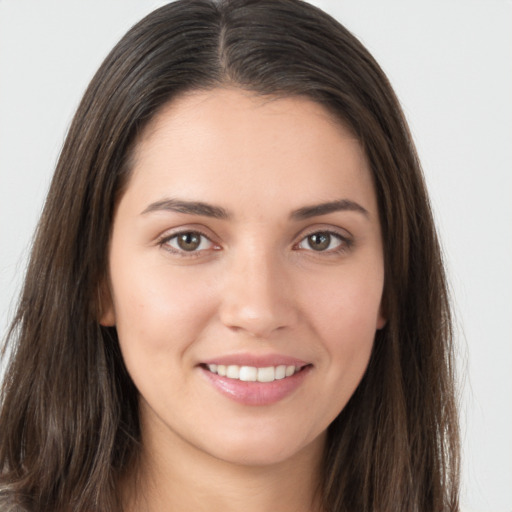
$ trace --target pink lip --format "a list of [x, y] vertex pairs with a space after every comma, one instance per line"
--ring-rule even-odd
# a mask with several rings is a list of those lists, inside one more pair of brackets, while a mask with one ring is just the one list
[[[300, 387], [312, 368], [312, 365], [300, 360], [283, 356], [270, 356], [258, 357], [237, 355], [217, 358], [201, 364], [199, 368], [208, 380], [221, 394], [238, 403], [250, 406], [262, 406], [274, 404], [282, 400]], [[247, 382], [220, 376], [211, 372], [205, 367], [209, 364], [217, 364], [261, 367], [285, 365], [293, 365], [302, 369], [292, 376], [266, 383], [256, 382]]]

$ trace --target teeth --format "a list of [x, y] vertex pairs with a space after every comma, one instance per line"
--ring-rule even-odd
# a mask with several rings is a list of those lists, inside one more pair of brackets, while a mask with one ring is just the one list
[[244, 366], [243, 365], [240, 369], [239, 379], [243, 381], [252, 382], [257, 381], [258, 377], [258, 369], [254, 367]]
[[285, 372], [285, 376], [288, 377], [294, 374], [296, 370], [294, 366], [286, 366]]
[[249, 366], [227, 365], [222, 365], [212, 364], [207, 366], [208, 370], [221, 376], [233, 379], [249, 382], [260, 382], [264, 383], [271, 382], [289, 377], [293, 375], [300, 370], [300, 367], [296, 367], [292, 365], [283, 365], [258, 368]]
[[[282, 365], [275, 368], [275, 379], [278, 380], [285, 378], [286, 374], [286, 366], [284, 365]], [[294, 370], [295, 372], [295, 368], [293, 366]]]
[[226, 377], [233, 379], [239, 379], [240, 373], [240, 367], [235, 365], [228, 365], [226, 369]]
[[258, 376], [257, 378], [258, 382], [273, 382], [275, 378], [275, 371], [274, 367], [266, 367], [262, 368], [258, 368]]

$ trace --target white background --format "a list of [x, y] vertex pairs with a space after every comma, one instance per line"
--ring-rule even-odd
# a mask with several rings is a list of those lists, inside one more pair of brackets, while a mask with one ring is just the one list
[[[454, 298], [459, 346], [461, 405], [464, 445], [462, 498], [466, 509], [487, 512], [512, 512], [512, 1], [506, 0], [320, 0], [313, 2], [334, 15], [363, 41], [387, 72], [401, 100], [412, 129], [422, 159], [444, 247]], [[21, 282], [28, 249], [55, 162], [72, 115], [87, 84], [107, 52], [132, 24], [163, 1], [139, 0], [0, 0], [0, 331], [4, 333], [13, 307], [13, 298]]]

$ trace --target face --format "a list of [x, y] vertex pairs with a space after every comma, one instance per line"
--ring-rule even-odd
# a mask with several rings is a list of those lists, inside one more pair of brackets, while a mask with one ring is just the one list
[[143, 441], [161, 446], [167, 444], [233, 463], [264, 465], [292, 459], [305, 452], [322, 450], [325, 431], [349, 400], [367, 368], [376, 330], [385, 324], [380, 310], [384, 277], [380, 227], [374, 188], [365, 156], [356, 138], [319, 105], [302, 98], [270, 99], [237, 90], [218, 90], [191, 93], [171, 102], [154, 118], [141, 137], [136, 148], [132, 176], [116, 210], [110, 248], [109, 278], [111, 301], [102, 314], [101, 323], [116, 326], [126, 366], [140, 394]]

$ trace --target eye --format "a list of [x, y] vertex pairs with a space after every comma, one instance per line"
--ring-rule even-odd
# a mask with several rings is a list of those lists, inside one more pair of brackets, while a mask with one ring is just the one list
[[212, 241], [200, 232], [194, 231], [184, 231], [165, 238], [159, 243], [170, 251], [182, 253], [185, 252], [192, 253], [204, 250], [212, 249], [214, 245]]
[[312, 233], [301, 240], [297, 246], [300, 249], [312, 250], [319, 252], [336, 252], [345, 248], [349, 245], [349, 241], [347, 239], [336, 233], [325, 231], [321, 231]]

